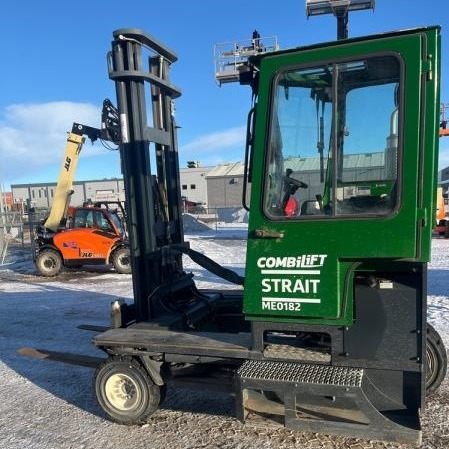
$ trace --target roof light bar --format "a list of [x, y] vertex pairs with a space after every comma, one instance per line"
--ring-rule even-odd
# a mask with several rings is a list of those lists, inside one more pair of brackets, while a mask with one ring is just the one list
[[343, 8], [347, 11], [361, 10], [368, 9], [374, 9], [375, 5], [375, 0], [306, 0], [306, 7], [307, 17], [315, 15], [326, 14], [335, 14], [337, 9]]
[[337, 20], [337, 39], [346, 39], [348, 36], [348, 19], [349, 11], [370, 9], [374, 10], [375, 0], [306, 0], [306, 11], [307, 17], [322, 14], [333, 14]]

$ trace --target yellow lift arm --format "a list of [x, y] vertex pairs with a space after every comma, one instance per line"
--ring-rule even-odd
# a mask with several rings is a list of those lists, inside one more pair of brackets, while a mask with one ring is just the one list
[[64, 156], [64, 157], [59, 176], [50, 213], [44, 224], [46, 228], [56, 232], [60, 225], [61, 221], [66, 214], [70, 201], [70, 197], [73, 192], [73, 186], [74, 176], [80, 153], [83, 145], [85, 141], [85, 137], [76, 134], [72, 132], [68, 136]]
[[118, 117], [118, 113], [116, 109], [108, 99], [103, 101], [102, 118], [102, 124], [101, 129], [91, 127], [77, 123], [73, 123], [72, 130], [68, 135], [63, 161], [60, 172], [50, 213], [44, 224], [44, 227], [56, 233], [61, 224], [61, 221], [66, 215], [67, 210], [73, 190], [74, 177], [80, 153], [84, 144], [86, 135], [93, 142], [99, 139], [113, 142], [118, 145], [120, 142], [120, 137]]

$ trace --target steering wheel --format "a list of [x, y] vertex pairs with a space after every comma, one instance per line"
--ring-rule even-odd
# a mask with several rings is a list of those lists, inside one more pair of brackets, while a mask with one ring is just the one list
[[308, 188], [308, 184], [296, 179], [290, 177], [286, 177], [285, 180], [285, 182], [289, 184], [291, 187], [295, 187], [296, 189], [294, 190], [297, 190], [299, 188]]
[[286, 173], [284, 179], [284, 187], [285, 193], [290, 195], [294, 195], [297, 189], [300, 188], [308, 188], [308, 184], [294, 178], [290, 176], [293, 172], [293, 170], [289, 168], [287, 170], [286, 168]]
[[283, 181], [283, 190], [284, 192], [283, 199], [281, 204], [281, 208], [284, 214], [289, 217], [296, 216], [299, 208], [299, 204], [297, 200], [294, 196], [296, 192], [299, 188], [308, 188], [308, 184], [294, 178], [289, 177], [293, 173], [293, 169], [287, 169]]

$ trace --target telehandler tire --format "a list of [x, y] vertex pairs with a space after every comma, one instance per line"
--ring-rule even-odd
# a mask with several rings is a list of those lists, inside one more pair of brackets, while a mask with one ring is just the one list
[[122, 274], [130, 274], [131, 270], [130, 249], [127, 247], [122, 247], [115, 250], [112, 254], [111, 258], [111, 262], [115, 269], [117, 273]]
[[447, 368], [447, 356], [445, 347], [438, 332], [429, 324], [427, 324], [426, 360], [426, 393], [427, 395], [431, 394], [437, 390], [444, 379]]
[[96, 397], [99, 404], [111, 420], [118, 423], [128, 425], [144, 424], [153, 413], [157, 410], [162, 399], [161, 388], [153, 382], [145, 368], [136, 360], [130, 357], [111, 357], [100, 365], [95, 372], [94, 383]]
[[40, 274], [47, 277], [52, 277], [57, 275], [61, 271], [62, 267], [62, 259], [60, 255], [57, 251], [50, 249], [44, 249], [39, 252], [36, 258], [36, 266]]

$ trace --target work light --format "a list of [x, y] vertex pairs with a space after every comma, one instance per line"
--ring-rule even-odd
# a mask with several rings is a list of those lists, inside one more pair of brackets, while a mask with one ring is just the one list
[[306, 5], [307, 17], [312, 15], [329, 14], [335, 14], [336, 10], [341, 8], [347, 11], [359, 10], [368, 9], [374, 9], [375, 4], [375, 0], [306, 0]]
[[348, 36], [348, 30], [347, 26], [348, 20], [348, 15], [349, 11], [369, 9], [374, 9], [375, 4], [375, 0], [306, 0], [306, 11], [307, 17], [315, 15], [328, 14], [333, 14], [337, 19], [337, 39], [346, 39]]

